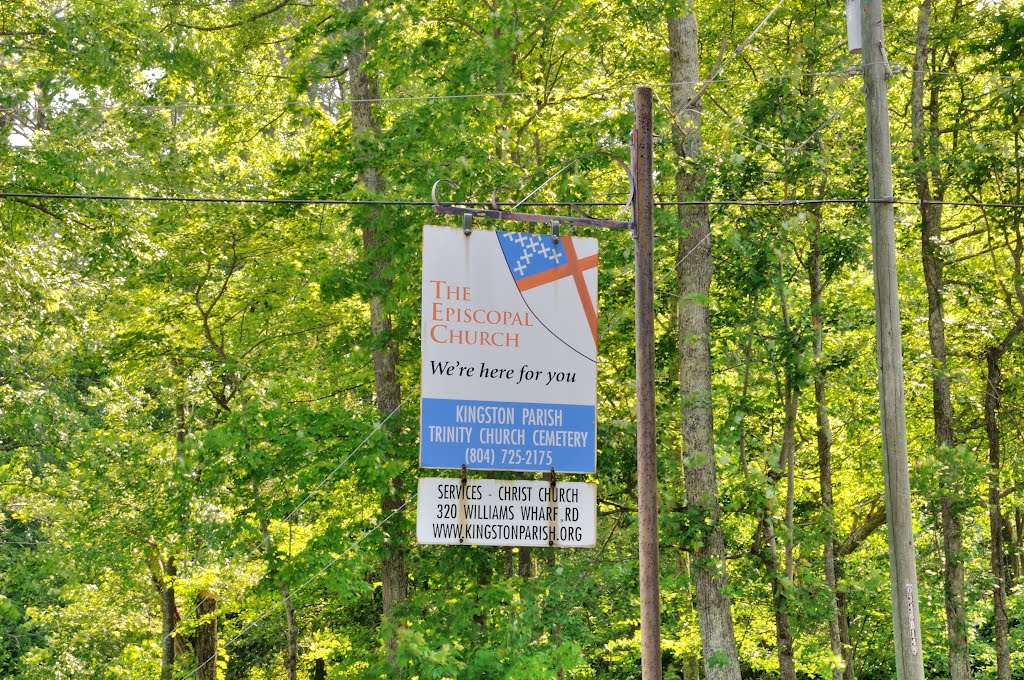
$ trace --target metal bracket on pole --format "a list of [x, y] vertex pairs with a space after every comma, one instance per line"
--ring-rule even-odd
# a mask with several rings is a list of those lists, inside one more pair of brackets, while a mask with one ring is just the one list
[[[638, 236], [636, 213], [636, 202], [637, 195], [635, 189], [636, 174], [633, 176], [633, 183], [630, 193], [630, 206], [634, 219], [632, 220], [630, 229], [633, 240], [636, 241]], [[636, 171], [637, 163], [636, 153], [637, 137], [637, 133], [635, 125], [631, 131], [629, 143], [630, 149], [630, 167]]]
[[878, 44], [884, 64], [886, 75], [887, 80], [893, 77], [893, 70], [889, 62], [883, 41], [879, 39]]
[[549, 546], [554, 546], [557, 533], [557, 513], [558, 509], [556, 479], [556, 472], [554, 467], [551, 467], [549, 475], [549, 511], [551, 514], [551, 518], [549, 521]]
[[501, 210], [501, 206], [497, 199], [497, 193], [499, 189], [507, 189], [511, 190], [513, 188], [506, 185], [499, 185], [493, 189], [491, 194], [490, 205], [492, 209], [497, 210]]
[[460, 544], [464, 542], [468, 524], [466, 520], [467, 482], [467, 468], [464, 463], [461, 468], [461, 480], [460, 497], [458, 513], [462, 527], [459, 540]]

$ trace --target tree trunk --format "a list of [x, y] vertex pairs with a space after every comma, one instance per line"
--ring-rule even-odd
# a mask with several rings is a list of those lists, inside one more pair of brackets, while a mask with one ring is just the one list
[[691, 655], [687, 654], [683, 659], [682, 674], [682, 680], [700, 680], [700, 668], [699, 657], [695, 655]]
[[473, 615], [473, 621], [480, 629], [481, 634], [486, 635], [488, 624], [488, 618], [486, 604], [486, 599], [483, 594], [492, 582], [493, 574], [493, 570], [489, 563], [486, 562], [478, 566], [476, 605], [478, 609]]
[[795, 665], [793, 651], [793, 639], [791, 634], [786, 601], [786, 596], [780, 570], [782, 566], [779, 560], [776, 536], [771, 517], [766, 517], [763, 523], [767, 548], [767, 556], [766, 565], [772, 579], [772, 593], [776, 627], [777, 655], [780, 668], [780, 680], [796, 680]]
[[[815, 222], [815, 231], [808, 271], [809, 277], [810, 299], [813, 332], [814, 386], [817, 429], [816, 433], [819, 473], [819, 484], [825, 532], [823, 548], [823, 564], [830, 602], [829, 631], [830, 645], [834, 659], [842, 659], [845, 667], [852, 665], [842, 641], [840, 618], [837, 596], [837, 578], [831, 452], [833, 440], [826, 401], [826, 378], [822, 367], [823, 357], [823, 315], [822, 298], [824, 287], [821, 272], [821, 216], [819, 212], [811, 211]], [[833, 680], [842, 680], [843, 669], [834, 665], [832, 671]]]
[[[844, 666], [842, 676], [844, 680], [855, 680], [854, 668], [855, 656], [849, 629], [849, 622], [848, 611], [845, 593], [837, 591], [836, 600], [840, 639], [843, 651]], [[841, 577], [841, 569], [837, 564], [837, 579]]]
[[1007, 592], [1012, 592], [1014, 581], [1013, 566], [1013, 553], [1014, 549], [1012, 525], [1012, 521], [1007, 517], [1003, 517], [1001, 521], [1002, 525], [1002, 543], [1004, 550], [1004, 587]]
[[[793, 361], [787, 360], [784, 365], [783, 407], [784, 420], [779, 462], [780, 471], [768, 474], [776, 488], [784, 469], [786, 477], [786, 497], [784, 511], [784, 562], [780, 566], [777, 545], [777, 537], [770, 508], [766, 508], [763, 518], [770, 554], [769, 574], [772, 581], [773, 605], [775, 612], [777, 648], [781, 680], [796, 680], [793, 642], [788, 614], [788, 599], [787, 586], [792, 588], [795, 580], [795, 568], [793, 550], [793, 519], [795, 492], [795, 432], [799, 401], [797, 367]], [[784, 268], [785, 254], [780, 250], [779, 263], [778, 291], [783, 327], [782, 343], [791, 343], [796, 336], [793, 332], [787, 297], [786, 277]], [[796, 353], [799, 348], [793, 346], [788, 353]], [[784, 239], [780, 233], [780, 244], [785, 244]]]
[[535, 576], [533, 565], [532, 553], [530, 547], [518, 547], [518, 573], [521, 578], [531, 578]]
[[1015, 582], [1020, 581], [1022, 577], [1022, 567], [1024, 567], [1024, 512], [1020, 507], [1016, 507], [1015, 513], [1014, 552], [1013, 550], [1014, 564], [1013, 574]]
[[[161, 680], [170, 680], [174, 673], [173, 669], [176, 658], [184, 656], [188, 651], [185, 639], [175, 633], [181, 617], [176, 605], [175, 587], [177, 568], [174, 556], [168, 556], [166, 560], [160, 559], [158, 549], [156, 555], [157, 564], [163, 573], [162, 584], [157, 584], [161, 594], [162, 631]], [[183, 365], [180, 359], [172, 358], [171, 363], [174, 380], [174, 429], [176, 464], [180, 474], [184, 474], [187, 468], [186, 457], [186, 444], [188, 433], [188, 410], [184, 387], [185, 381]], [[178, 516], [179, 531], [183, 531], [187, 517]]]
[[[161, 652], [161, 680], [172, 680], [175, 658], [185, 652], [183, 640], [174, 634], [180, 618], [175, 599], [175, 585], [177, 570], [174, 556], [170, 556], [165, 560], [160, 559], [159, 552], [154, 543], [157, 572], [162, 574], [160, 582], [156, 584], [161, 597], [162, 633]], [[172, 368], [176, 379], [174, 385], [175, 392], [174, 405], [175, 409], [174, 426], [176, 461], [179, 471], [183, 473], [186, 469], [187, 414], [183, 386], [182, 365], [179, 359], [172, 359]]]
[[1002, 392], [1002, 376], [999, 362], [1008, 344], [1004, 341], [1000, 346], [991, 348], [986, 353], [986, 387], [984, 399], [984, 416], [989, 455], [988, 490], [988, 502], [991, 548], [991, 569], [994, 581], [992, 591], [998, 680], [1010, 680], [1011, 674], [1008, 635], [1008, 624], [1004, 557], [1002, 537], [1002, 518], [1000, 510], [1000, 435], [998, 419]]
[[286, 616], [287, 634], [287, 647], [285, 661], [285, 668], [288, 680], [297, 680], [298, 634], [298, 628], [296, 614], [291, 597], [289, 588], [284, 583], [280, 583], [279, 587], [284, 603], [284, 608]]
[[[912, 86], [912, 137], [915, 166], [915, 181], [921, 219], [921, 254], [929, 308], [928, 322], [930, 351], [933, 359], [932, 392], [935, 445], [939, 457], [945, 457], [954, 445], [952, 408], [948, 370], [942, 293], [944, 264], [940, 255], [942, 206], [930, 203], [936, 196], [930, 178], [929, 167], [934, 165], [938, 143], [939, 103], [937, 86], [932, 85], [928, 110], [930, 120], [926, 131], [924, 96], [926, 71], [928, 66], [931, 0], [923, 0], [919, 8], [915, 62]], [[947, 634], [949, 643], [948, 666], [950, 680], [967, 680], [971, 677], [965, 602], [961, 523], [954, 494], [958, 486], [955, 466], [943, 466], [947, 471], [940, 480], [940, 522], [942, 527], [944, 592]], [[941, 185], [936, 188], [941, 199]]]
[[[700, 655], [688, 648], [682, 655], [682, 680], [700, 680]], [[685, 551], [676, 546], [677, 561], [679, 573], [685, 573], [691, 581], [693, 577], [689, 554]], [[687, 626], [692, 625], [696, 617], [692, 597], [686, 597], [680, 604], [683, 620]]]
[[971, 677], [969, 648], [967, 634], [968, 629], [964, 589], [964, 572], [962, 538], [962, 528], [958, 512], [954, 506], [954, 497], [950, 494], [944, 494], [940, 500], [944, 561], [944, 588], [947, 625], [947, 634], [949, 638], [949, 680], [967, 680]]
[[40, 132], [47, 130], [48, 124], [46, 115], [50, 101], [48, 94], [48, 83], [42, 79], [36, 85], [33, 93], [35, 102], [35, 131]]
[[[785, 416], [781, 457], [786, 467], [787, 487], [785, 510], [784, 563], [785, 576], [792, 584], [795, 580], [795, 562], [793, 552], [794, 528], [795, 474], [795, 452], [796, 448], [795, 431], [799, 400], [799, 393], [796, 383], [795, 367], [791, 367], [792, 373], [786, 378], [787, 384], [785, 395], [784, 410]], [[790, 333], [789, 328], [787, 322], [787, 333]]]
[[317, 658], [315, 661], [312, 676], [312, 680], [327, 680], [327, 676], [325, 660], [322, 658]]
[[[388, 418], [398, 409], [401, 402], [400, 386], [397, 380], [398, 346], [392, 335], [392, 321], [385, 308], [383, 294], [377, 294], [370, 299], [370, 324], [375, 348], [372, 355], [377, 409], [382, 418]], [[352, 131], [356, 153], [366, 153], [366, 140], [379, 133], [380, 127], [375, 117], [372, 101], [378, 97], [377, 81], [363, 69], [367, 54], [365, 36], [359, 33], [348, 59], [351, 97]], [[408, 577], [406, 567], [407, 539], [399, 521], [394, 521], [389, 528], [382, 559], [382, 628], [389, 628], [394, 610], [408, 596]], [[392, 282], [386, 273], [388, 246], [391, 240], [379, 223], [379, 209], [370, 209], [362, 226], [364, 255], [372, 259], [374, 289], [384, 291], [392, 289]], [[382, 517], [389, 517], [404, 506], [402, 479], [397, 476], [391, 480], [382, 498]], [[386, 189], [383, 177], [374, 163], [366, 162], [358, 174], [367, 194], [379, 195]], [[387, 635], [385, 644], [392, 677], [404, 677], [404, 673], [397, 667], [397, 631]], [[363, 6], [363, 0], [345, 0], [347, 10], [356, 10]], [[385, 433], [393, 433], [393, 426], [385, 425]]]
[[161, 680], [172, 680], [176, 653], [174, 633], [178, 622], [178, 614], [175, 599], [175, 581], [177, 573], [176, 565], [173, 556], [163, 563], [157, 573], [161, 575], [160, 582], [156, 583], [160, 595], [162, 628], [161, 657]]
[[199, 622], [195, 635], [194, 649], [196, 668], [194, 677], [198, 680], [216, 680], [217, 676], [218, 633], [216, 610], [217, 606], [217, 597], [215, 593], [208, 591], [200, 591], [197, 595], [197, 604], [196, 615]]
[[[709, 527], [704, 540], [694, 549], [692, 564], [706, 680], [739, 680], [740, 674], [730, 599], [726, 592], [728, 581], [716, 477], [713, 432], [708, 300], [712, 271], [709, 218], [707, 206], [679, 206], [678, 219], [690, 232], [679, 241], [677, 268], [680, 302], [678, 309], [680, 360], [680, 387], [683, 445], [682, 454], [688, 508], [706, 518]], [[683, 169], [684, 159], [696, 159], [701, 151], [699, 107], [684, 111], [698, 81], [697, 23], [694, 13], [668, 20], [672, 109], [674, 114], [673, 139], [679, 169], [675, 178], [677, 199], [685, 200], [701, 195], [705, 186], [705, 175], [698, 170], [688, 172]]]
[[[793, 468], [793, 450], [795, 446], [795, 425], [798, 401], [794, 382], [788, 374], [792, 368], [788, 367], [783, 394], [784, 414], [783, 438], [780, 453], [779, 468], [772, 468], [767, 476], [776, 490], [785, 470], [787, 481], [787, 493], [784, 528], [787, 535], [784, 545], [784, 562], [780, 560], [772, 506], [770, 502], [762, 509], [760, 518], [764, 533], [766, 550], [763, 554], [767, 573], [771, 580], [773, 608], [776, 628], [777, 655], [780, 671], [780, 680], [796, 680], [793, 641], [788, 614], [786, 583], [792, 584], [792, 553], [790, 548]], [[788, 329], [788, 312], [783, 298], [784, 317]]]
[[[286, 637], [285, 668], [288, 680], [296, 680], [298, 648], [298, 630], [297, 619], [289, 588], [283, 580], [277, 578], [275, 582], [282, 597], [286, 620]], [[268, 522], [263, 518], [267, 513], [261, 511], [260, 527], [267, 560], [269, 564], [274, 565], [275, 546], [269, 531]], [[289, 523], [289, 535], [288, 550], [290, 556], [291, 550], [291, 527]], [[257, 499], [257, 508], [259, 505], [259, 491], [254, 489]], [[245, 448], [249, 448], [247, 440]]]

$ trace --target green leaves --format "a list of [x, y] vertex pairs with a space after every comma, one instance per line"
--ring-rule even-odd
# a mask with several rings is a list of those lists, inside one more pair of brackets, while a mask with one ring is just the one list
[[[300, 631], [300, 675], [310, 675], [314, 649], [334, 675], [377, 677], [386, 674], [380, 557], [411, 526], [414, 503], [386, 523], [380, 499], [398, 478], [408, 500], [416, 477], [420, 227], [441, 218], [422, 205], [268, 205], [27, 199], [3, 199], [0, 212], [0, 675], [29, 678], [62, 673], [151, 678], [158, 674], [159, 604], [149, 560], [178, 558], [178, 609], [186, 634], [195, 628], [187, 613], [200, 587], [222, 591], [221, 621], [231, 677], [283, 676], [282, 584], [293, 589]], [[620, 169], [595, 149], [628, 158], [632, 87], [668, 80], [663, 20], [686, 3], [509, 2], [468, 6], [444, 0], [370, 4], [354, 11], [316, 3], [70, 1], [60, 10], [27, 0], [0, 7], [0, 105], [0, 154], [0, 183], [9, 191], [155, 196], [299, 197], [424, 202], [435, 180], [449, 177], [461, 187], [443, 200], [485, 201], [497, 185], [499, 201], [567, 201], [616, 203], [585, 209], [611, 217], [628, 189]], [[880, 485], [866, 207], [813, 201], [864, 196], [865, 177], [856, 80], [842, 71], [854, 62], [842, 46], [840, 8], [788, 2], [707, 90], [701, 103], [706, 156], [674, 161], [667, 105], [656, 111], [658, 197], [671, 198], [677, 169], [706, 174], [709, 184], [694, 200], [796, 199], [805, 206], [712, 205], [715, 281], [706, 306], [713, 323], [714, 393], [717, 464], [735, 616], [745, 632], [744, 664], [774, 673], [771, 597], [762, 521], [773, 522], [779, 542], [793, 540], [796, 577], [783, 580], [801, 670], [826, 676], [833, 668], [821, 551], [826, 533], [846, 541], [867, 520]], [[601, 234], [599, 549], [523, 557], [537, 577], [520, 577], [518, 551], [407, 547], [410, 597], [395, 625], [400, 664], [419, 677], [635, 677], [637, 664], [631, 241], [628, 234]], [[987, 664], [985, 537], [979, 353], [1011, 321], [1019, 274], [1012, 265], [1020, 211], [946, 206], [946, 308], [959, 443], [953, 449], [931, 450], [926, 297], [918, 268], [915, 206], [901, 206], [900, 262], [914, 487], [923, 509], [950, 489], [966, 522], [964, 554], [975, 660]], [[926, 79], [939, 83], [934, 158], [924, 163], [950, 200], [1019, 203], [1021, 88], [1007, 76], [1020, 61], [1021, 23], [1010, 5], [978, 5], [954, 24], [940, 7], [934, 69], [957, 53], [960, 63]], [[700, 647], [686, 554], [706, 542], [714, 509], [677, 506], [683, 494], [677, 340], [676, 243], [690, 228], [668, 204], [656, 210], [658, 415], [666, 659], [673, 673]], [[853, 618], [859, 672], [886, 675], [890, 656], [884, 544], [877, 532], [848, 555], [840, 585]], [[761, 9], [694, 4], [702, 29], [702, 74], [728, 55], [764, 16]], [[920, 522], [926, 648], [943, 649], [937, 525]], [[372, 103], [379, 130], [353, 138], [349, 57], [361, 34], [380, 90]], [[1014, 346], [1005, 366], [1004, 490], [1019, 486], [1020, 355]], [[834, 507], [820, 508], [814, 378], [823, 378], [833, 433]], [[382, 430], [371, 353], [395, 343], [404, 406]], [[784, 536], [781, 442], [786, 389], [796, 392], [794, 536]], [[897, 74], [891, 81], [898, 195], [911, 193], [903, 110], [911, 79]], [[911, 53], [912, 13], [891, 17], [890, 60]], [[371, 303], [391, 317], [391, 330], [369, 329]], [[384, 190], [367, 192], [359, 174], [379, 170]], [[809, 299], [815, 260], [821, 269], [822, 300]], [[1014, 491], [1002, 500], [1008, 518], [1020, 504]]]

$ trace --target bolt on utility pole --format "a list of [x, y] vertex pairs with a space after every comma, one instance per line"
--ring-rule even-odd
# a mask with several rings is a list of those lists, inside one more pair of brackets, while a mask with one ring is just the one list
[[653, 270], [653, 92], [650, 87], [640, 86], [635, 89], [633, 143], [635, 275], [637, 466], [640, 614], [642, 680], [662, 680], [661, 658], [659, 573], [658, 514], [654, 371]]
[[918, 587], [910, 490], [903, 378], [901, 334], [894, 229], [894, 207], [886, 76], [888, 65], [885, 51], [881, 0], [861, 0], [862, 61], [867, 125], [867, 149], [869, 165], [869, 193], [871, 212], [878, 376], [893, 619], [897, 680], [920, 680], [924, 678], [919, 618]]

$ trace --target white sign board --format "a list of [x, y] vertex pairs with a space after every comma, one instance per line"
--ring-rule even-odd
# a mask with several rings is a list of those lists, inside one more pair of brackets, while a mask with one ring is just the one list
[[421, 478], [418, 486], [417, 541], [422, 544], [559, 547], [594, 547], [596, 543], [596, 485], [590, 483], [557, 481], [554, 486], [545, 481], [477, 479]]
[[596, 471], [597, 252], [597, 239], [562, 235], [556, 242], [550, 234], [475, 231], [466, 236], [461, 229], [430, 226], [424, 227], [422, 289], [421, 445], [420, 466], [430, 468], [459, 468], [464, 465], [471, 469], [592, 473]]

